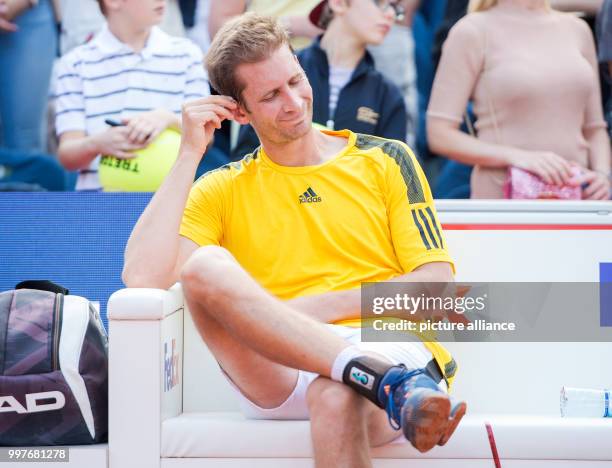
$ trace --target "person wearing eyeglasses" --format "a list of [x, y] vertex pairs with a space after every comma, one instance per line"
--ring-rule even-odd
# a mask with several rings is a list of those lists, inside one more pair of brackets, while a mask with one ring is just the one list
[[[313, 121], [331, 130], [348, 129], [352, 131], [402, 141], [406, 141], [407, 114], [403, 97], [398, 87], [377, 70], [367, 46], [381, 44], [389, 32], [395, 20], [403, 15], [403, 8], [399, 2], [384, 0], [325, 0], [318, 3], [308, 15], [312, 24], [324, 30], [323, 35], [314, 40], [310, 46], [297, 52], [297, 57], [313, 89]], [[253, 151], [260, 145], [251, 125], [241, 128], [236, 148], [231, 152], [237, 157]]]

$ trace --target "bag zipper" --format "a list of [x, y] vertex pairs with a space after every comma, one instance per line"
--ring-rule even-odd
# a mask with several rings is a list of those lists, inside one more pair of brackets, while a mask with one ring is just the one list
[[57, 292], [56, 297], [54, 311], [53, 341], [52, 356], [52, 365], [54, 371], [59, 370], [59, 340], [61, 316], [61, 312], [63, 304], [63, 294]]

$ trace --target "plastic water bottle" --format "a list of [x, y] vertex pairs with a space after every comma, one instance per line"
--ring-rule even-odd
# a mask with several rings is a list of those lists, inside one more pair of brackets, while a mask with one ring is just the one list
[[562, 417], [591, 417], [595, 418], [608, 417], [612, 418], [612, 393], [610, 390], [584, 389], [578, 388], [562, 387], [560, 397], [560, 409]]

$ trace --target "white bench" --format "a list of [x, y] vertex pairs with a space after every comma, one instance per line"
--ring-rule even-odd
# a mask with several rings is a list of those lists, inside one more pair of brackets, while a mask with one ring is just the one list
[[[307, 421], [248, 421], [241, 416], [229, 387], [196, 331], [184, 303], [179, 284], [167, 291], [148, 289], [124, 289], [114, 294], [109, 301], [110, 337], [110, 391], [109, 468], [200, 467], [310, 467], [312, 452]], [[610, 360], [612, 343], [447, 343], [460, 366], [453, 393], [468, 402], [468, 413], [448, 444], [421, 455], [407, 443], [395, 443], [373, 450], [376, 467], [493, 467], [485, 420], [492, 425], [503, 467], [612, 467], [612, 419], [564, 419], [559, 416], [559, 393], [561, 386], [603, 388], [611, 386]], [[612, 204], [461, 202], [445, 202], [438, 205], [451, 253], [457, 262], [459, 281], [598, 281], [599, 262], [612, 262]]]

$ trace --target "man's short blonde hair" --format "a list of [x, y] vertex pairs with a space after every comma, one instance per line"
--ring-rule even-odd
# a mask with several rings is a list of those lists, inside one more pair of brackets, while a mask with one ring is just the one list
[[246, 86], [237, 77], [235, 71], [240, 64], [260, 62], [270, 57], [272, 53], [284, 45], [290, 46], [288, 33], [275, 18], [249, 12], [227, 22], [214, 37], [206, 57], [205, 63], [212, 87], [222, 95], [229, 96], [242, 103], [242, 93]]

